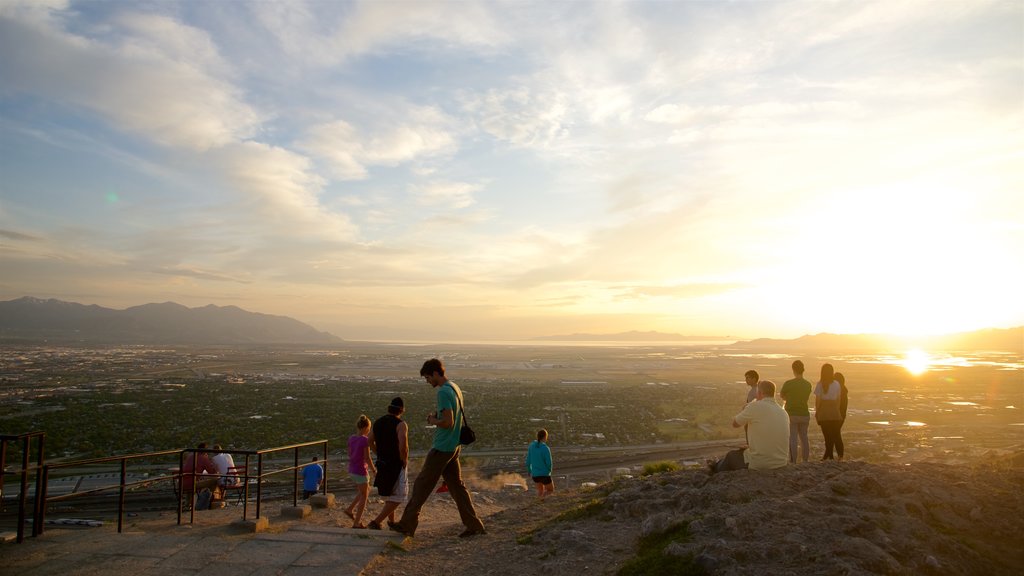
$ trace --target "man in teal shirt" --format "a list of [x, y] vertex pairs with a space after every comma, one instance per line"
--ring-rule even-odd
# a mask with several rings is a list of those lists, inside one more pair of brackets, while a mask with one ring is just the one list
[[807, 463], [809, 455], [809, 449], [808, 430], [810, 418], [808, 400], [812, 390], [811, 383], [802, 377], [805, 369], [802, 360], [797, 360], [792, 363], [794, 378], [785, 382], [780, 392], [780, 396], [785, 403], [784, 407], [790, 418], [789, 457], [790, 463], [796, 463], [797, 455], [797, 444], [799, 439], [803, 461]]
[[427, 424], [436, 426], [433, 444], [415, 481], [411, 497], [398, 522], [387, 522], [390, 529], [412, 537], [417, 529], [420, 510], [434, 489], [439, 479], [443, 477], [449, 492], [457, 507], [462, 521], [466, 528], [459, 536], [463, 538], [487, 533], [476, 512], [471, 497], [462, 480], [459, 460], [460, 448], [459, 440], [463, 422], [462, 393], [456, 384], [447, 379], [443, 363], [435, 358], [425, 362], [419, 372], [433, 388], [437, 389], [437, 411], [427, 414]]

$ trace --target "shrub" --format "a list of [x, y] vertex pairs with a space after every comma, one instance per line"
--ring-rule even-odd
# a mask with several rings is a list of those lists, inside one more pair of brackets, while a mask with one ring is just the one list
[[641, 473], [641, 476], [647, 476], [660, 473], [676, 471], [680, 469], [680, 465], [673, 461], [662, 461], [645, 464]]

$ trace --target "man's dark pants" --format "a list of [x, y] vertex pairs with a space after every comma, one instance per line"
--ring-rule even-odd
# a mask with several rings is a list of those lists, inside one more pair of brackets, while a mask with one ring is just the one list
[[721, 472], [747, 469], [748, 467], [745, 461], [744, 456], [745, 448], [729, 451], [722, 459], [718, 461], [715, 467], [715, 472]]
[[422, 468], [415, 481], [410, 499], [405, 508], [398, 525], [403, 533], [412, 536], [417, 529], [420, 510], [433, 491], [439, 479], [443, 477], [452, 498], [456, 503], [462, 522], [468, 530], [482, 531], [484, 527], [473, 506], [471, 497], [462, 480], [459, 458], [460, 446], [453, 452], [444, 452], [432, 449], [428, 452]]

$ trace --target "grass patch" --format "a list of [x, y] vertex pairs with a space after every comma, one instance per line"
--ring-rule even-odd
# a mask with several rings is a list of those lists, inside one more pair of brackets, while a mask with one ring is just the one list
[[409, 553], [401, 544], [398, 544], [388, 539], [385, 544], [386, 548], [391, 551], [395, 551], [403, 553]]
[[672, 461], [660, 461], [644, 464], [641, 476], [650, 476], [650, 475], [676, 471], [680, 469], [680, 465], [676, 462]]
[[534, 532], [527, 532], [529, 533], [518, 534], [515, 541], [517, 545], [529, 545], [533, 543], [534, 539]]
[[692, 555], [682, 556], [668, 555], [664, 553], [665, 547], [674, 542], [685, 542], [689, 540], [688, 527], [684, 524], [680, 524], [670, 528], [664, 532], [651, 534], [640, 539], [636, 556], [628, 561], [616, 572], [617, 576], [655, 576], [665, 574], [670, 574], [682, 576], [697, 576], [706, 574], [704, 568], [697, 564]]
[[596, 517], [600, 515], [604, 512], [605, 498], [594, 498], [578, 504], [564, 511], [554, 518], [551, 522], [556, 522], [577, 521]]

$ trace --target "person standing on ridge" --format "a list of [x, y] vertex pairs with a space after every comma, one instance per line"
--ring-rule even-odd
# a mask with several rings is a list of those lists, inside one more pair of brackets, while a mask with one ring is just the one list
[[785, 403], [784, 407], [790, 418], [789, 459], [790, 463], [797, 463], [798, 441], [803, 462], [807, 462], [809, 458], [809, 445], [808, 432], [810, 416], [808, 401], [812, 391], [812, 385], [803, 376], [805, 369], [802, 360], [795, 360], [792, 364], [793, 379], [788, 380], [784, 383], [780, 392], [780, 397]]
[[834, 367], [828, 363], [824, 363], [821, 368], [821, 377], [814, 390], [815, 399], [815, 419], [821, 428], [825, 445], [825, 450], [822, 460], [834, 460], [833, 450], [837, 451], [839, 459], [843, 460], [844, 450], [840, 430], [842, 423], [840, 411], [841, 387], [835, 379]]
[[[759, 374], [756, 370], [750, 369], [745, 374], [745, 381], [748, 386], [748, 391], [745, 403], [745, 405], [755, 401], [757, 397], [757, 390], [759, 379]], [[745, 440], [749, 445], [749, 437], [748, 426], [744, 425]]]
[[452, 498], [455, 502], [462, 521], [466, 528], [459, 536], [470, 537], [487, 533], [473, 506], [472, 499], [462, 479], [459, 460], [460, 450], [460, 433], [464, 422], [462, 411], [463, 404], [461, 391], [456, 384], [447, 379], [442, 361], [436, 358], [425, 361], [419, 373], [436, 391], [437, 410], [427, 415], [427, 424], [436, 426], [432, 448], [428, 453], [414, 484], [411, 497], [398, 522], [388, 522], [389, 528], [410, 537], [414, 535], [418, 525], [420, 510], [434, 489], [439, 479], [443, 477]]
[[840, 402], [839, 406], [841, 419], [836, 439], [836, 447], [839, 461], [844, 460], [844, 456], [845, 448], [842, 436], [842, 428], [845, 424], [847, 418], [848, 406], [848, 390], [846, 384], [845, 376], [839, 372], [835, 372], [835, 380], [840, 384]]
[[537, 439], [531, 442], [528, 448], [525, 464], [529, 473], [536, 485], [539, 499], [543, 500], [546, 495], [553, 493], [553, 482], [551, 477], [552, 469], [552, 458], [550, 449], [547, 443], [548, 433], [546, 429], [540, 429], [537, 434]]
[[385, 498], [385, 505], [375, 519], [369, 522], [368, 528], [378, 530], [382, 528], [381, 523], [387, 518], [394, 522], [396, 509], [406, 498], [408, 494], [407, 472], [409, 451], [408, 444], [408, 424], [401, 419], [404, 412], [404, 400], [400, 397], [394, 397], [387, 409], [387, 414], [379, 418], [373, 423], [368, 437], [371, 450], [377, 454], [377, 473], [374, 480], [379, 495]]

